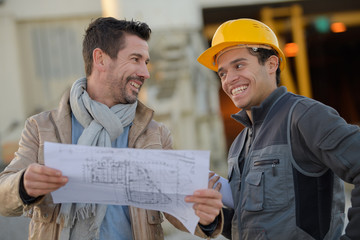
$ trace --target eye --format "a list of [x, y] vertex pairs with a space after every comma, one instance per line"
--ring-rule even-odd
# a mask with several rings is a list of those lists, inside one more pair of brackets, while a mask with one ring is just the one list
[[239, 68], [243, 67], [243, 64], [237, 64], [236, 67], [236, 69], [241, 69]]
[[224, 72], [219, 72], [218, 75], [221, 80], [225, 78], [226, 77], [226, 73]]
[[133, 57], [132, 60], [137, 63], [138, 61], [139, 63], [139, 58], [137, 57]]

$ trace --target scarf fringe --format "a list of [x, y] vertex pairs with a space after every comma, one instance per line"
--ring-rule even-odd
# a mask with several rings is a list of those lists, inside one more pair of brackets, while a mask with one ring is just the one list
[[74, 208], [76, 208], [76, 204], [71, 204], [70, 208], [70, 213], [65, 213], [60, 211], [60, 212], [55, 223], [62, 224], [64, 228], [70, 227], [70, 228], [74, 226], [77, 220], [83, 220], [96, 216], [96, 204], [86, 204], [77, 209]]
[[81, 220], [83, 220], [91, 217], [96, 215], [96, 204], [86, 204], [85, 206], [77, 210], [76, 209], [75, 215], [72, 221], [74, 224], [74, 222], [76, 219], [77, 218]]

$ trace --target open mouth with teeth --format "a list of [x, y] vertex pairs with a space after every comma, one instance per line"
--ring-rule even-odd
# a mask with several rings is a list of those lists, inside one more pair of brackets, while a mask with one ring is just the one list
[[137, 89], [139, 89], [141, 85], [136, 83], [132, 81], [131, 80], [130, 85], [136, 88]]
[[241, 93], [245, 91], [248, 87], [248, 85], [242, 85], [242, 86], [235, 88], [231, 90], [231, 93], [233, 96]]

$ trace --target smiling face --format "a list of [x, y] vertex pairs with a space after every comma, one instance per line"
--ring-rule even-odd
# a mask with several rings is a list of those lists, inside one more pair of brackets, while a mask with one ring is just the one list
[[108, 106], [111, 107], [117, 104], [129, 104], [133, 103], [137, 100], [139, 92], [145, 80], [150, 77], [147, 65], [149, 62], [149, 55], [147, 42], [135, 35], [126, 34], [124, 47], [118, 51], [117, 58], [112, 58], [100, 49], [99, 48], [95, 49], [93, 54], [94, 64], [94, 69], [92, 73], [88, 78], [87, 85], [87, 90], [91, 98]]
[[105, 83], [108, 91], [108, 97], [112, 99], [115, 104], [122, 103], [122, 104], [133, 103], [136, 101], [140, 90], [145, 80], [150, 77], [147, 65], [149, 62], [149, 58], [148, 45], [146, 41], [134, 35], [127, 35], [126, 37], [125, 47], [118, 52], [116, 59], [111, 59], [108, 66], [106, 79]]
[[251, 107], [260, 105], [262, 101], [266, 99], [276, 88], [275, 74], [277, 66], [277, 59], [275, 56], [268, 59], [263, 66], [260, 64], [256, 56], [250, 54], [249, 50], [245, 48], [235, 48], [224, 53], [217, 59], [218, 63], [218, 74], [221, 80], [223, 90], [232, 100], [236, 107], [247, 110], [250, 118], [251, 116], [250, 111]]

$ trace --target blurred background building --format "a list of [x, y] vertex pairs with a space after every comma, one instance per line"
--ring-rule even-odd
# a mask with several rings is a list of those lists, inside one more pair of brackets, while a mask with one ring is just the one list
[[[360, 63], [360, 0], [306, 0], [302, 1], [274, 0], [134, 0], [130, 1], [122, 0], [31, 0], [0, 0], [0, 107], [1, 111], [0, 124], [0, 166], [4, 167], [12, 160], [26, 118], [41, 111], [57, 107], [61, 95], [77, 79], [84, 75], [82, 56], [82, 39], [84, 31], [92, 19], [103, 16], [140, 20], [148, 23], [154, 32], [149, 43], [151, 60], [150, 69], [151, 77], [144, 86], [140, 97], [142, 101], [155, 110], [155, 118], [168, 126], [172, 132], [176, 149], [199, 149], [211, 151], [211, 169], [226, 177], [226, 155], [232, 141], [243, 127], [229, 116], [239, 111], [222, 91], [216, 74], [197, 63], [196, 59], [209, 45], [213, 34], [218, 26], [226, 20], [246, 17], [261, 20], [273, 28], [279, 37], [280, 43], [286, 54], [288, 63], [280, 82], [287, 87], [289, 91], [311, 97], [335, 108], [349, 123], [360, 124], [360, 78], [356, 71]], [[190, 239], [189, 235], [173, 237], [169, 234], [168, 239]], [[0, 229], [9, 223], [9, 219], [0, 220]], [[16, 239], [13, 234], [9, 239]]]

